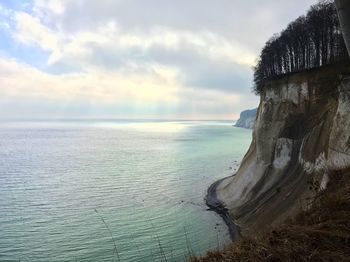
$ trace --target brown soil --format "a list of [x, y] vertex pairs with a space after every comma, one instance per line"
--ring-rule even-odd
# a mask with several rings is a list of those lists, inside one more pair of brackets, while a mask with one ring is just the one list
[[317, 194], [310, 208], [302, 208], [299, 214], [295, 217], [287, 221], [282, 225], [267, 229], [257, 234], [244, 237], [228, 246], [224, 250], [218, 251], [210, 251], [205, 257], [199, 258], [192, 258], [192, 262], [244, 261], [338, 261], [350, 261], [350, 169], [331, 172], [330, 177], [330, 182], [326, 190]]

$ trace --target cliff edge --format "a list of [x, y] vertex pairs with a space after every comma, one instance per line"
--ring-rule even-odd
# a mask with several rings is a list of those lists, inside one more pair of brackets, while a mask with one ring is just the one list
[[262, 91], [252, 142], [236, 174], [220, 181], [217, 185], [216, 192], [217, 199], [224, 205], [233, 221], [242, 228], [242, 232], [255, 231], [266, 225], [276, 224], [292, 214], [315, 195], [315, 186], [319, 191], [327, 185], [329, 173], [334, 170], [350, 167], [350, 68], [329, 66], [295, 74], [267, 82]]
[[256, 120], [257, 108], [253, 109], [247, 110], [241, 112], [240, 114], [240, 118], [239, 118], [234, 126], [236, 127], [240, 127], [249, 129], [253, 129], [254, 128], [255, 120]]

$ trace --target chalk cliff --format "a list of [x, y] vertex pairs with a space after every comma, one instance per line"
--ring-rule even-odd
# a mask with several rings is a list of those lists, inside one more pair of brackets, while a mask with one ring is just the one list
[[335, 0], [336, 8], [337, 6], [338, 15], [341, 26], [344, 39], [346, 45], [348, 50], [349, 56], [350, 54], [350, 1], [346, 0]]
[[309, 198], [316, 194], [314, 189], [319, 190], [327, 184], [329, 171], [350, 166], [350, 69], [345, 67], [325, 67], [291, 75], [266, 83], [262, 92], [257, 118], [253, 133], [253, 141], [236, 174], [219, 182], [216, 188], [216, 197], [228, 210], [230, 216], [244, 231], [254, 231], [264, 226], [279, 222], [307, 203]]
[[240, 118], [237, 121], [235, 125], [235, 127], [240, 127], [244, 128], [253, 129], [255, 123], [257, 110], [256, 108], [254, 109], [242, 111], [240, 114]]

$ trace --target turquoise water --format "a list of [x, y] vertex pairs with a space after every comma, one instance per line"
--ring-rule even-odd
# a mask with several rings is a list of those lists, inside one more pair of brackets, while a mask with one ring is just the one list
[[89, 121], [29, 122], [0, 123], [0, 261], [166, 261], [183, 261], [192, 253], [198, 255], [229, 242], [227, 229], [218, 215], [208, 210], [203, 201], [207, 187], [217, 179], [231, 174], [246, 151], [251, 140], [251, 131], [232, 127], [230, 122], [199, 121], [167, 122]]

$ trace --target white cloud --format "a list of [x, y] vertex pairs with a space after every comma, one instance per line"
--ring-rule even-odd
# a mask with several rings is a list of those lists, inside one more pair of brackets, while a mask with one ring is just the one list
[[[257, 52], [236, 35], [224, 33], [227, 29], [217, 30], [212, 20], [208, 22], [198, 13], [194, 13], [192, 18], [183, 16], [178, 13], [184, 2], [181, 0], [179, 6], [175, 2], [164, 4], [151, 0], [151, 5], [156, 2], [160, 9], [155, 13], [144, 3], [120, 0], [87, 1], [81, 0], [35, 0], [31, 10], [13, 12], [13, 23], [6, 23], [11, 28], [14, 39], [24, 46], [33, 46], [41, 48], [47, 56], [47, 66], [43, 65], [40, 70], [22, 62], [0, 57], [0, 78], [3, 96], [0, 100], [16, 98], [31, 101], [46, 100], [56, 104], [85, 104], [115, 107], [119, 105], [125, 105], [142, 116], [145, 108], [155, 112], [167, 108], [167, 113], [179, 116], [190, 115], [195, 118], [199, 116], [236, 116], [240, 110], [257, 105], [257, 98], [249, 94], [251, 83], [251, 72], [249, 68], [253, 65]], [[144, 12], [150, 20], [144, 21], [145, 17], [138, 19], [134, 12]], [[129, 18], [120, 12], [130, 14], [137, 26], [131, 25]], [[171, 6], [176, 14], [164, 15]], [[231, 2], [224, 0], [223, 6], [232, 6]], [[217, 17], [219, 24], [228, 18]], [[198, 27], [197, 18], [204, 23]], [[194, 4], [190, 3], [189, 8], [193, 11]], [[183, 25], [183, 21], [194, 24]], [[203, 6], [209, 6], [206, 1]], [[209, 20], [213, 17], [208, 14]]]
[[40, 47], [46, 51], [55, 52], [59, 50], [59, 45], [60, 41], [58, 36], [58, 32], [55, 32], [42, 24], [39, 19], [28, 14], [24, 12], [17, 12], [15, 15], [16, 27], [16, 31], [14, 32], [14, 36], [17, 40], [23, 44], [30, 45], [36, 45]]
[[[176, 73], [166, 68], [154, 68], [154, 75], [127, 75], [126, 77], [117, 72], [103, 71], [104, 70], [90, 72], [55, 75], [48, 74], [40, 71], [28, 65], [22, 64], [12, 60], [0, 58], [0, 81], [2, 84], [2, 95], [5, 96], [31, 97], [47, 99], [55, 101], [70, 100], [75, 98], [84, 99], [96, 103], [115, 103], [123, 101], [128, 101], [138, 103], [177, 102], [176, 93], [178, 88], [174, 77]], [[160, 77], [164, 81], [159, 81]]]
[[263, 6], [260, 0], [250, 0], [246, 1], [232, 0], [209, 1], [197, 0], [149, 0], [144, 2], [137, 0], [101, 0], [97, 1], [83, 0], [64, 0], [58, 1], [64, 11], [59, 14], [50, 11], [50, 1], [36, 0], [35, 8], [45, 21], [49, 21], [66, 32], [93, 31], [101, 25], [111, 20], [116, 21], [126, 31], [147, 32], [153, 28], [161, 25], [167, 28], [194, 32], [207, 31], [220, 35], [226, 39], [240, 42], [254, 53], [258, 52], [262, 45], [272, 34], [281, 30], [288, 23], [305, 12], [307, 8], [318, 0], [297, 0], [293, 1], [283, 0], [265, 0]]
[[[24, 45], [35, 45], [50, 53], [46, 64], [59, 68], [68, 68], [68, 70], [91, 72], [95, 70], [111, 70], [115, 72], [117, 68], [119, 73], [135, 71], [135, 64], [142, 71], [151, 71], [155, 66], [173, 68], [177, 73], [177, 82], [188, 87], [202, 88], [219, 90], [236, 92], [245, 88], [249, 92], [250, 73], [249, 69], [253, 64], [256, 56], [238, 42], [228, 40], [221, 36], [204, 30], [196, 32], [177, 30], [160, 26], [154, 27], [148, 32], [127, 32], [119, 27], [116, 21], [111, 20], [99, 26], [93, 31], [83, 31], [72, 34], [66, 34], [58, 28], [53, 28], [46, 25], [37, 17], [21, 12], [16, 12], [16, 25], [15, 38]], [[209, 72], [208, 64], [218, 68]], [[208, 73], [213, 75], [208, 77]], [[243, 72], [243, 75], [238, 75]]]
[[34, 3], [34, 10], [38, 15], [43, 16], [47, 15], [47, 13], [52, 14], [60, 15], [64, 13], [66, 7], [65, 5], [67, 1], [61, 0], [35, 0]]
[[63, 59], [74, 61], [78, 58], [86, 61], [93, 51], [93, 47], [99, 47], [116, 53], [131, 52], [136, 48], [141, 52], [145, 52], [153, 47], [161, 47], [169, 49], [181, 49], [182, 45], [191, 46], [203, 54], [215, 60], [223, 59], [250, 66], [254, 65], [255, 55], [237, 42], [228, 40], [220, 36], [210, 32], [204, 31], [197, 32], [185, 31], [181, 31], [159, 26], [154, 28], [149, 33], [131, 33], [123, 31], [118, 27], [116, 21], [110, 21], [105, 24], [100, 25], [94, 32], [87, 31], [79, 32], [70, 36], [63, 37], [63, 32], [49, 28], [42, 23], [39, 18], [23, 12], [17, 12], [15, 18], [17, 27], [15, 34], [16, 39], [23, 44], [32, 45], [36, 45], [47, 51], [52, 52], [47, 63], [52, 64]]
[[[6, 110], [18, 112], [17, 117], [36, 112], [41, 105], [39, 104], [27, 108], [23, 111], [18, 111], [22, 103], [34, 104], [38, 101], [51, 104], [50, 112], [40, 112], [45, 116], [55, 113], [52, 107], [62, 108], [60, 105], [71, 106], [78, 104], [82, 106], [92, 105], [103, 108], [107, 106], [112, 109], [124, 105], [135, 109], [133, 113], [138, 115], [147, 114], [151, 117], [157, 117], [158, 108], [169, 108], [168, 117], [190, 117], [199, 118], [216, 117], [218, 112], [223, 117], [236, 117], [235, 110], [243, 96], [229, 95], [213, 90], [204, 90], [198, 93], [199, 90], [184, 88], [177, 84], [177, 71], [170, 68], [154, 66], [152, 71], [142, 75], [138, 74], [122, 74], [115, 72], [100, 70], [91, 72], [55, 75], [42, 72], [28, 65], [20, 63], [14, 60], [0, 57], [0, 78], [2, 95], [0, 99], [0, 105], [7, 101], [18, 101]], [[0, 114], [1, 118], [9, 113], [4, 111]], [[131, 117], [126, 112], [124, 117]], [[150, 112], [145, 111], [145, 108], [150, 110]], [[250, 102], [254, 104], [255, 100]]]

